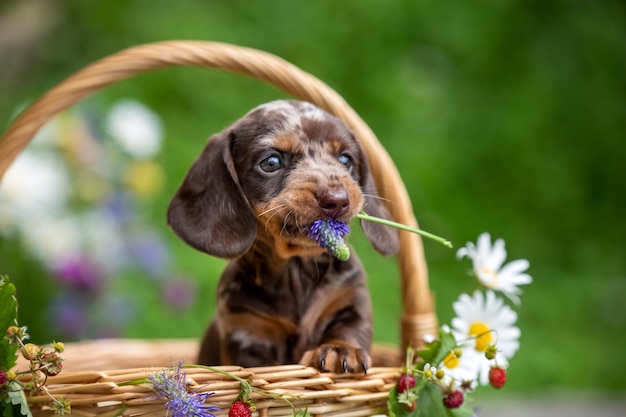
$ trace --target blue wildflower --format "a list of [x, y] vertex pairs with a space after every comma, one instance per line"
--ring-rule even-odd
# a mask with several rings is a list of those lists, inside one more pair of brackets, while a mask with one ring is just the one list
[[181, 371], [182, 363], [179, 363], [176, 368], [164, 370], [150, 375], [148, 379], [156, 396], [156, 399], [164, 401], [168, 407], [167, 412], [167, 416], [178, 417], [187, 417], [191, 416], [200, 417], [215, 417], [214, 411], [219, 411], [219, 408], [205, 404], [208, 397], [215, 394], [211, 392], [207, 393], [195, 393], [187, 391], [187, 386], [186, 373]]
[[346, 235], [350, 232], [350, 228], [345, 223], [328, 219], [323, 220], [317, 220], [307, 228], [307, 236], [309, 237], [322, 247], [328, 249], [329, 252], [339, 260], [343, 261], [347, 261], [350, 256], [349, 248], [343, 238]]

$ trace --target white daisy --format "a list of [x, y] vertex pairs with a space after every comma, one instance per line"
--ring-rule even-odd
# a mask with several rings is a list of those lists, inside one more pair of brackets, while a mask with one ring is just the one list
[[19, 156], [7, 171], [0, 187], [0, 200], [8, 202], [20, 214], [31, 216], [59, 209], [64, 206], [70, 193], [70, 176], [65, 168], [63, 160], [54, 155], [26, 150]]
[[[485, 296], [481, 291], [475, 291], [472, 297], [463, 293], [453, 305], [456, 316], [452, 321], [452, 333], [463, 349], [463, 356], [468, 355], [477, 366], [479, 383], [484, 385], [488, 383], [489, 368], [495, 364], [505, 367], [519, 348], [519, 338], [521, 334], [519, 328], [515, 326], [517, 315], [501, 298], [497, 298], [493, 291], [487, 291]], [[489, 345], [494, 345], [498, 349], [494, 360], [488, 360], [484, 353]]]
[[149, 158], [154, 156], [160, 151], [163, 138], [163, 130], [161, 121], [158, 115], [141, 103], [134, 100], [127, 99], [118, 102], [112, 107], [106, 121], [107, 131], [131, 156], [139, 158]]
[[[454, 386], [458, 386], [465, 381], [472, 381], [471, 387], [474, 388], [476, 384], [475, 382], [480, 369], [481, 362], [479, 356], [480, 356], [476, 351], [469, 349], [464, 349], [458, 357], [454, 352], [450, 352], [447, 354], [439, 365], [439, 369], [444, 372], [443, 382], [447, 385], [453, 384]], [[465, 340], [466, 336], [462, 339]]]
[[520, 303], [519, 295], [523, 292], [517, 286], [532, 283], [532, 277], [524, 272], [529, 268], [529, 262], [525, 259], [521, 259], [513, 261], [503, 266], [507, 253], [505, 247], [505, 243], [503, 239], [497, 239], [492, 246], [489, 233], [482, 233], [479, 237], [476, 246], [472, 242], [468, 242], [465, 247], [460, 248], [457, 252], [457, 260], [466, 257], [471, 259], [473, 263], [473, 273], [481, 284], [488, 288], [495, 290], [500, 291], [504, 294], [516, 304]]

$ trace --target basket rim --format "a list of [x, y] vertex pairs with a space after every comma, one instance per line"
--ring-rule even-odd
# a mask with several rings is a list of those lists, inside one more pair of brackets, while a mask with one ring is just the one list
[[[150, 377], [164, 372], [168, 374], [181, 370], [191, 393], [212, 393], [206, 400], [208, 404], [222, 409], [216, 415], [225, 415], [229, 407], [237, 398], [242, 388], [239, 378], [243, 379], [253, 388], [252, 399], [257, 409], [257, 415], [276, 415], [293, 416], [293, 407], [307, 409], [311, 415], [342, 415], [348, 410], [353, 416], [364, 416], [386, 412], [388, 396], [392, 387], [396, 385], [402, 373], [402, 368], [395, 366], [377, 366], [370, 368], [366, 374], [336, 374], [297, 364], [249, 368], [233, 365], [218, 366], [207, 368], [189, 364], [182, 369], [178, 368], [178, 363], [184, 363], [185, 344], [198, 344], [197, 340], [164, 339], [156, 340], [100, 339], [89, 341], [67, 343], [64, 353], [68, 362], [79, 360], [84, 368], [88, 368], [99, 355], [121, 351], [146, 357], [146, 345], [158, 346], [161, 353], [176, 351], [175, 356], [160, 355], [160, 363], [133, 368], [89, 370], [79, 370], [65, 369], [56, 376], [48, 378], [46, 385], [49, 394], [70, 400], [73, 415], [165, 415], [166, 409], [145, 381]], [[37, 410], [34, 414], [51, 415], [52, 411], [44, 409], [50, 402], [50, 397], [43, 393], [27, 396], [29, 404]], [[26, 374], [19, 377], [21, 382], [26, 383], [32, 380], [32, 375]], [[23, 369], [23, 360], [15, 369]]]

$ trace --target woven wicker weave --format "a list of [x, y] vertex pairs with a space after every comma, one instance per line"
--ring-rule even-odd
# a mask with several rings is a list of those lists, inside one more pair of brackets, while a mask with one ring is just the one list
[[[137, 46], [114, 54], [90, 65], [60, 83], [22, 113], [12, 124], [0, 140], [0, 179], [38, 130], [55, 115], [97, 90], [140, 73], [173, 66], [185, 66], [213, 68], [246, 75], [268, 83], [299, 99], [309, 101], [345, 121], [354, 130], [370, 160], [371, 169], [382, 197], [391, 203], [388, 207], [395, 220], [408, 226], [417, 227], [408, 193], [392, 160], [371, 130], [339, 94], [318, 79], [276, 56], [256, 50], [222, 43], [193, 41], [171, 41]], [[156, 347], [159, 342], [135, 342], [122, 340], [88, 344], [93, 357], [109, 357], [110, 360], [88, 362], [93, 368], [72, 367], [70, 358], [73, 351], [84, 349], [81, 343], [70, 346], [64, 356], [68, 358], [62, 374], [50, 381], [52, 390], [72, 399], [72, 410], [85, 415], [115, 414], [120, 408], [120, 402], [127, 406], [122, 415], [165, 414], [164, 406], [145, 401], [151, 392], [144, 386], [121, 386], [116, 383], [144, 377], [155, 370], [149, 366], [168, 366], [172, 358], [194, 360], [189, 355], [190, 343], [167, 342]], [[275, 392], [299, 395], [307, 404], [312, 415], [369, 415], [385, 411], [387, 392], [399, 375], [399, 368], [374, 367], [364, 376], [321, 373], [313, 369], [291, 365], [258, 369], [227, 368], [251, 381], [255, 385]], [[428, 284], [427, 270], [421, 240], [418, 235], [400, 231], [401, 246], [398, 256], [402, 295], [401, 341], [398, 351], [402, 353], [407, 345], [420, 346], [424, 334], [437, 334], [437, 321]], [[238, 392], [238, 383], [211, 371], [195, 369], [187, 371], [191, 382], [216, 393], [210, 401], [226, 409]], [[258, 398], [258, 415], [291, 415], [291, 409], [282, 401]], [[44, 415], [50, 411], [36, 409], [42, 398], [32, 397], [28, 399], [37, 415]], [[121, 352], [131, 352], [130, 346], [143, 352], [125, 359], [114, 357]], [[128, 366], [120, 370], [111, 371], [115, 363]], [[115, 343], [127, 345], [124, 349], [116, 347]], [[163, 348], [183, 350], [166, 352]]]

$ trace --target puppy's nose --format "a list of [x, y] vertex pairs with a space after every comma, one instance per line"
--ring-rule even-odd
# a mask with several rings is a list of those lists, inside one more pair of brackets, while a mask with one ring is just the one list
[[347, 212], [349, 205], [349, 201], [348, 196], [345, 190], [341, 189], [337, 190], [328, 190], [321, 192], [318, 196], [318, 203], [324, 214], [330, 218], [335, 219], [341, 216]]

